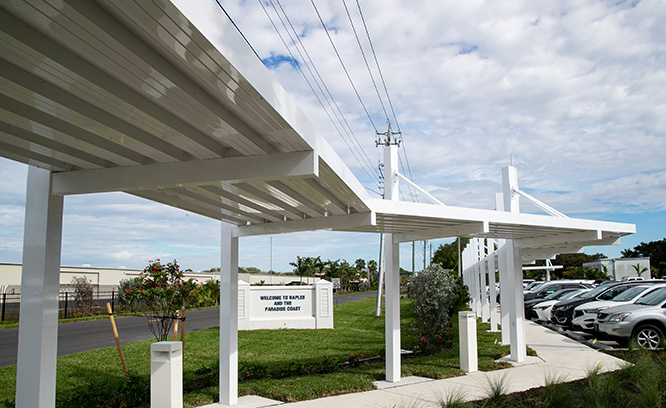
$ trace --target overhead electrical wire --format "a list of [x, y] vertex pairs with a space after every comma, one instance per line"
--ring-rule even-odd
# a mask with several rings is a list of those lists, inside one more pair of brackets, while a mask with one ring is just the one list
[[[288, 37], [289, 41], [285, 40], [262, 0], [258, 0], [268, 19], [284, 45], [310, 89], [357, 162], [369, 178], [381, 191], [381, 171], [373, 165], [334, 98], [309, 54], [293, 24], [279, 0], [269, 0], [270, 4]], [[406, 168], [409, 178], [413, 179], [412, 173], [405, 145], [395, 111], [381, 67], [379, 63], [359, 1], [356, 0], [358, 10], [383, 89], [394, 122], [396, 126], [403, 152], [399, 157], [399, 166], [404, 174]], [[311, 1], [313, 8], [358, 100], [375, 132], [379, 132], [333, 40], [321, 14], [313, 0]], [[374, 75], [371, 68], [349, 9], [346, 0], [342, 0], [344, 8], [366, 67], [387, 122], [390, 126], [391, 121]], [[262, 59], [222, 5], [219, 0], [214, 0], [260, 60]], [[300, 58], [312, 79], [314, 86], [290, 48], [289, 43], [295, 48]], [[418, 197], [408, 184], [409, 191], [413, 201], [417, 201]], [[402, 156], [404, 156], [406, 166], [403, 165]], [[330, 107], [333, 117], [326, 107]], [[375, 193], [380, 194], [376, 191], [369, 190]]]
[[[347, 146], [356, 160], [369, 178], [374, 181], [379, 189], [379, 186], [376, 175], [373, 176], [359, 158], [354, 150], [338, 127], [338, 126], [331, 116], [328, 110], [325, 106], [318, 94], [315, 90], [309, 79], [308, 79], [303, 70], [299, 67], [299, 71], [303, 77], [313, 93], [326, 114], [327, 115]], [[311, 65], [319, 77], [322, 82], [323, 86], [328, 90], [326, 86], [311, 60], [307, 51], [303, 46], [303, 50], [306, 54], [307, 58], [312, 64], [304, 64], [312, 76], [316, 84], [326, 101], [329, 106], [337, 106], [334, 100], [332, 105], [328, 98], [326, 94], [332, 96], [329, 92], [324, 92], [321, 86], [317, 80], [315, 75], [309, 65]], [[298, 61], [298, 60], [291, 51], [291, 50], [275, 23], [261, 0], [259, 2], [270, 21], [274, 29], [280, 38], [283, 44], [287, 50], [294, 61]], [[286, 27], [286, 25], [277, 11], [271, 0], [272, 7], [275, 11], [277, 16], [285, 29], [291, 41], [295, 44], [294, 40]], [[297, 46], [295, 47], [304, 63], [306, 58]], [[339, 121], [340, 121], [334, 109], [333, 113]], [[293, 30], [290, 20], [289, 22], [289, 23]], [[280, 8], [284, 11], [280, 4]], [[346, 118], [342, 120], [346, 122]], [[298, 38], [297, 34], [295, 38]], [[342, 112], [338, 108], [338, 111]], [[369, 159], [366, 160], [369, 162]], [[298, 41], [300, 42], [300, 38]], [[286, 18], [286, 12], [285, 15]]]
[[373, 120], [361, 98], [359, 93], [340, 55], [336, 46], [335, 45], [327, 27], [323, 20], [315, 3], [314, 0], [311, 0], [311, 3], [327, 36], [342, 67], [357, 97], [365, 113], [376, 132], [378, 132]]
[[[356, 0], [356, 2], [359, 13], [373, 57], [382, 84], [386, 95], [387, 101], [391, 111], [396, 128], [399, 134], [407, 169], [408, 177], [413, 180], [413, 177], [406, 149], [404, 140], [402, 137], [401, 130], [390, 95], [375, 50], [359, 0]], [[345, 0], [342, 0], [344, 5], [355, 35], [356, 35], [356, 31], [350, 17], [348, 9]], [[418, 197], [412, 190], [411, 186], [408, 186], [413, 201], [418, 201]], [[380, 101], [388, 122], [390, 121], [386, 112], [382, 98], [379, 96], [379, 92], [377, 91]], [[367, 61], [359, 40], [357, 35], [356, 38], [367, 66]], [[370, 73], [375, 89], [377, 90], [374, 76]]]
[[[365, 160], [367, 165], [370, 169], [374, 169], [373, 165], [364, 149], [362, 147], [355, 134], [324, 80], [307, 50], [300, 37], [279, 0], [275, 0], [289, 25], [294, 35], [293, 37], [282, 20], [273, 4], [273, 0], [270, 0], [271, 4], [276, 12], [295, 47], [298, 51], [305, 64], [317, 85], [329, 104], [334, 107], [333, 111], [337, 119], [343, 124], [345, 131], [352, 142], [360, 154]], [[305, 57], [300, 51], [298, 44], [303, 50]], [[316, 77], [312, 72], [310, 65], [314, 70]], [[304, 60], [307, 56], [307, 62]], [[323, 85], [324, 90], [321, 89]], [[331, 102], [328, 101], [329, 97]], [[351, 150], [353, 149], [348, 146]]]
[[373, 74], [371, 70], [369, 65], [368, 60], [364, 51], [354, 24], [353, 20], [351, 16], [345, 0], [342, 0], [345, 10], [358, 45], [369, 75], [373, 84], [375, 90], [385, 116], [388, 121], [388, 114], [384, 105], [383, 99], [381, 98], [379, 90]]

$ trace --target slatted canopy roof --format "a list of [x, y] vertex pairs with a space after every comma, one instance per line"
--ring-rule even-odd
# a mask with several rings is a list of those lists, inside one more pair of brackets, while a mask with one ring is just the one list
[[0, 156], [52, 170], [53, 193], [66, 195], [112, 191], [121, 191], [237, 225], [235, 235], [242, 236], [323, 229], [394, 234], [394, 242], [457, 236], [476, 236], [519, 240], [527, 257], [538, 257], [593, 244], [615, 244], [621, 236], [636, 232], [634, 225], [371, 199], [360, 183], [268, 71], [230, 24], [222, 20], [223, 40], [216, 49], [176, 7], [166, 0], [139, 1], [9, 0], [1, 3], [0, 68]]

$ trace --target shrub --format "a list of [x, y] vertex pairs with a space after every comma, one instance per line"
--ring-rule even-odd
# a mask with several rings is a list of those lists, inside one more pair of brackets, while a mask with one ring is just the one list
[[146, 307], [145, 317], [151, 331], [158, 341], [164, 341], [168, 339], [173, 322], [177, 317], [177, 311], [199, 295], [198, 286], [194, 279], [184, 280], [183, 275], [176, 261], [162, 266], [159, 259], [150, 263], [138, 277], [134, 279], [134, 285], [128, 288], [125, 293], [132, 302], [138, 302]]
[[122, 279], [119, 283], [118, 292], [116, 296], [116, 300], [119, 306], [132, 306], [132, 298], [131, 294], [135, 285], [135, 281], [131, 277], [126, 279]]
[[74, 276], [71, 281], [71, 285], [73, 286], [75, 293], [75, 301], [77, 309], [77, 313], [79, 313], [83, 316], [91, 316], [93, 309], [93, 297], [94, 289], [91, 281], [84, 277], [80, 277]]
[[459, 308], [464, 306], [469, 301], [469, 294], [461, 279], [450, 270], [445, 270], [440, 264], [433, 264], [411, 279], [409, 296], [413, 301], [412, 305], [417, 321], [419, 335], [430, 338], [444, 332], [449, 325], [451, 315]]

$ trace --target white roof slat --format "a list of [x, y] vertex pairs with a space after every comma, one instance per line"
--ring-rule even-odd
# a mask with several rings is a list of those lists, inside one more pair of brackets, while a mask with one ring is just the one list
[[[207, 86], [211, 91], [211, 95], [218, 98], [233, 95], [228, 101], [227, 107], [243, 118], [256, 129], [258, 134], [267, 139], [277, 146], [282, 146], [279, 151], [299, 151], [310, 148], [275, 110], [259, 95], [255, 89], [244, 82], [236, 70], [202, 34], [195, 28], [178, 12], [171, 13], [173, 6], [164, 1], [151, 2], [145, 1], [136, 5], [145, 10], [147, 16], [154, 16], [162, 12], [169, 18], [162, 18], [156, 21], [174, 39], [166, 43], [176, 45], [166, 50], [180, 61], [186, 61], [182, 68], [193, 72], [193, 77], [201, 79], [200, 86]], [[133, 11], [132, 16], [138, 16], [137, 10]], [[160, 39], [165, 39], [163, 34]]]
[[[175, 55], [181, 63], [184, 59], [187, 65], [192, 63], [191, 59], [177, 53], [169, 53], [170, 58], [164, 60], [158, 65], [154, 65], [173, 87], [170, 91], [179, 94], [186, 100], [191, 98], [191, 104], [199, 109], [213, 111], [218, 119], [224, 121], [226, 125], [236, 130], [237, 136], [233, 137], [228, 132], [221, 134], [217, 133], [214, 135], [238, 150], [247, 155], [271, 153], [279, 151], [267, 141], [257, 134], [255, 130], [233, 112], [229, 110], [229, 106], [222, 103], [184, 73], [191, 69], [182, 70], [182, 63], [178, 65], [178, 70], [173, 64]], [[141, 28], [143, 37], [140, 42], [150, 39], [153, 45], [157, 46], [160, 51], [167, 51], [179, 45], [176, 38], [161, 38], [171, 36], [160, 20], [156, 20], [135, 3], [125, 3], [119, 6], [114, 2], [108, 2], [103, 4], [106, 9], [114, 14], [114, 16], [132, 24], [136, 28]], [[143, 44], [127, 44], [128, 47], [136, 47]], [[214, 132], [218, 126], [214, 123], [211, 128]], [[220, 93], [224, 90], [217, 88], [215, 92]], [[155, 30], [155, 25], [159, 26], [162, 30]], [[154, 52], [152, 48], [145, 47], [149, 50]], [[150, 26], [150, 29], [145, 29], [146, 25]], [[164, 59], [161, 55], [158, 59]], [[190, 97], [196, 95], [195, 99]]]
[[[214, 140], [175, 118], [173, 112], [192, 110], [188, 113], [196, 117], [202, 111], [192, 107], [193, 101], [189, 95], [186, 101], [182, 101], [167, 114], [162, 107], [158, 107], [155, 103], [171, 101], [170, 97], [174, 94], [173, 84], [160, 82], [161, 78], [156, 70], [144, 62], [138, 63], [147, 56], [136, 56], [127, 51], [119, 41], [69, 7], [64, 7], [62, 12], [71, 17], [69, 21], [62, 19], [57, 22], [52, 22], [48, 26], [50, 36], [46, 36], [33, 29], [33, 35], [25, 38], [34, 47], [56, 59], [87, 78], [91, 82], [100, 84], [110, 94], [116, 94], [126, 100], [131, 100], [136, 106], [122, 117], [129, 118], [135, 117], [138, 108], [189, 135], [171, 141], [189, 144], [183, 147], [195, 156], [208, 157], [219, 157], [224, 152], [224, 147]], [[126, 40], [125, 44], [136, 44], [141, 41], [135, 38]], [[53, 36], [70, 48], [62, 47], [50, 37]], [[47, 4], [40, 3], [46, 8], [51, 7]], [[112, 20], [107, 15], [106, 22]], [[67, 24], [66, 28], [61, 24]]]

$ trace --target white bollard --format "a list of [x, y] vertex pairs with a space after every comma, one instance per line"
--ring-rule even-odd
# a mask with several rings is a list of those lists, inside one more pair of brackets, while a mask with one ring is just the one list
[[150, 384], [151, 392], [151, 408], [183, 408], [183, 385], [182, 370], [183, 366], [182, 355], [182, 343], [177, 341], [164, 341], [151, 344], [151, 380]]
[[469, 311], [461, 311], [458, 316], [459, 320], [459, 329], [460, 369], [468, 373], [478, 371], [477, 333], [476, 326], [476, 313]]

